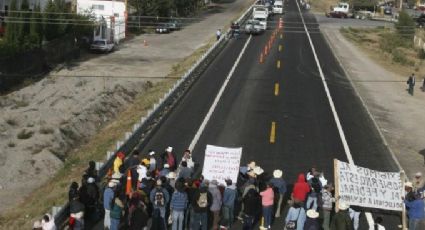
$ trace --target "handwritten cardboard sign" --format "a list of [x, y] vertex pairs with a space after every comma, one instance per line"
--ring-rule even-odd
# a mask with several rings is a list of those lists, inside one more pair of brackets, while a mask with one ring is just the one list
[[239, 171], [240, 161], [242, 153], [242, 148], [228, 148], [210, 145], [207, 145], [205, 153], [204, 163], [203, 168], [203, 175], [205, 179], [212, 180], [216, 180], [220, 183], [224, 183], [225, 179], [229, 178], [235, 183], [236, 183]]
[[336, 177], [336, 194], [340, 195], [340, 200], [346, 202], [351, 205], [388, 210], [402, 211], [403, 203], [401, 197], [403, 194], [403, 187], [399, 172], [382, 172], [350, 164], [336, 160], [335, 169]]

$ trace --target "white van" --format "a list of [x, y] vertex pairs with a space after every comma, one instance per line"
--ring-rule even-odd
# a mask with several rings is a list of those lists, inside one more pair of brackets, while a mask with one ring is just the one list
[[275, 1], [274, 5], [273, 6], [273, 13], [276, 14], [283, 14], [283, 1], [277, 1], [279, 0]]

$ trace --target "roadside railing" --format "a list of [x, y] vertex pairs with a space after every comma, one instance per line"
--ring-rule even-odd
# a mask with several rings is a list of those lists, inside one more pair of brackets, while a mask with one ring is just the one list
[[[227, 43], [227, 36], [221, 36], [221, 38], [212, 46], [201, 57], [170, 89], [158, 102], [153, 105], [153, 108], [148, 111], [146, 117], [141, 117], [140, 121], [133, 125], [133, 131], [125, 133], [124, 140], [117, 141], [115, 150], [106, 152], [106, 163], [97, 162], [96, 166], [99, 178], [104, 178], [109, 170], [112, 166], [117, 153], [120, 152], [127, 154], [131, 153], [133, 149], [145, 146], [155, 132], [166, 119], [172, 110], [189, 90], [193, 84], [203, 73], [218, 54], [220, 53]], [[63, 207], [52, 207], [52, 216], [54, 216], [56, 225], [59, 229], [63, 229], [67, 224], [68, 219], [70, 215], [70, 204], [66, 203]], [[237, 21], [241, 25], [251, 16], [252, 6], [251, 6], [241, 15]], [[229, 29], [226, 33], [229, 33]]]

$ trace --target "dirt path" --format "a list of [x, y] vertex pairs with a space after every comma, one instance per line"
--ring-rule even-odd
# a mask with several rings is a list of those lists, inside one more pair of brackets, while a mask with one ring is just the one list
[[417, 81], [414, 96], [409, 95], [406, 90], [407, 86], [406, 84], [407, 76], [400, 76], [386, 70], [371, 59], [343, 37], [337, 28], [321, 27], [322, 31], [330, 42], [335, 54], [342, 64], [379, 127], [390, 147], [409, 177], [412, 178], [414, 173], [418, 171], [425, 172], [424, 162], [425, 150], [425, 144], [423, 140], [425, 133], [423, 126], [425, 122], [425, 93], [420, 88], [422, 84], [423, 77], [417, 77]]
[[[32, 85], [0, 98], [0, 175], [0, 213], [12, 207], [19, 202], [33, 189], [42, 185], [61, 168], [68, 152], [83, 141], [88, 139], [107, 123], [111, 121], [121, 108], [132, 103], [135, 97], [145, 92], [147, 81], [156, 81], [168, 75], [176, 63], [193, 53], [196, 49], [206, 44], [213, 36], [218, 28], [226, 26], [254, 1], [237, 0], [236, 1], [218, 5], [220, 11], [213, 13], [208, 13], [200, 22], [189, 25], [182, 30], [165, 35], [145, 35], [139, 36], [126, 43], [121, 44], [120, 49], [108, 55], [102, 55], [78, 62], [72, 63], [69, 67], [52, 72], [50, 76]], [[148, 41], [148, 46], [144, 45], [143, 40]]]

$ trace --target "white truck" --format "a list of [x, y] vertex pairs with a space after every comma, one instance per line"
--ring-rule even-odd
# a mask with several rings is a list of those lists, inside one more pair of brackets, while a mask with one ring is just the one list
[[258, 20], [263, 27], [263, 30], [266, 30], [267, 28], [267, 20], [269, 16], [269, 11], [267, 7], [263, 5], [255, 5], [253, 8], [253, 13], [252, 17], [254, 20]]
[[274, 2], [273, 9], [273, 13], [276, 14], [283, 14], [283, 1], [281, 0], [277, 0]]

